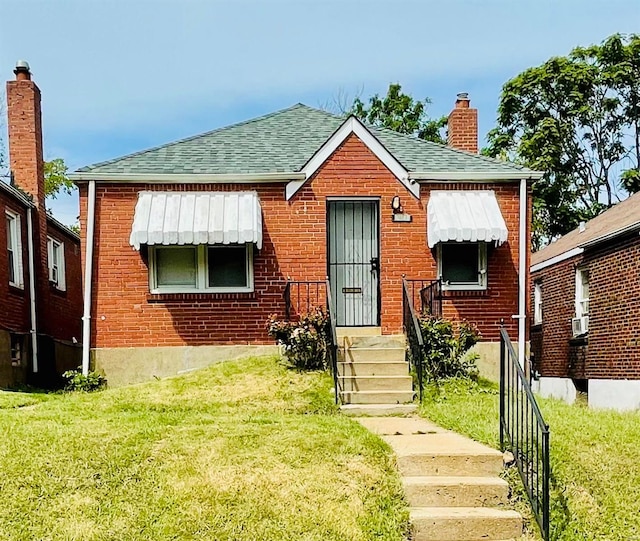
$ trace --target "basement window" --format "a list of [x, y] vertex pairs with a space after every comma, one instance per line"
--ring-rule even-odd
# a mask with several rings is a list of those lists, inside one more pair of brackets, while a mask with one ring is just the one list
[[6, 211], [5, 215], [6, 219], [7, 250], [8, 266], [9, 285], [22, 289], [24, 287], [23, 278], [22, 255], [20, 216], [16, 214]]
[[449, 242], [437, 244], [438, 273], [442, 280], [444, 289], [455, 290], [484, 290], [487, 286], [487, 255], [486, 242]]
[[23, 341], [22, 336], [15, 334], [10, 334], [10, 348], [11, 362], [12, 366], [21, 366], [23, 359]]
[[253, 243], [239, 245], [185, 246], [150, 247], [150, 293], [187, 293], [216, 292], [229, 293], [253, 291]]

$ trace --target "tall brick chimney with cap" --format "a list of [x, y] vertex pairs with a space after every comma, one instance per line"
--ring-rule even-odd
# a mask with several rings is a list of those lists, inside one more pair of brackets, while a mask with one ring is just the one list
[[39, 88], [31, 79], [30, 65], [25, 61], [19, 60], [14, 70], [15, 80], [7, 82], [6, 89], [8, 128], [9, 163], [13, 185], [32, 196], [35, 207], [34, 225], [34, 240], [36, 273], [36, 287], [41, 299], [46, 298], [48, 282], [47, 251], [47, 220], [45, 204], [44, 168], [41, 111], [41, 94]]
[[478, 153], [478, 110], [470, 107], [470, 100], [467, 93], [458, 93], [456, 100], [455, 107], [450, 114], [448, 118], [448, 129], [447, 144], [454, 148], [474, 153]]

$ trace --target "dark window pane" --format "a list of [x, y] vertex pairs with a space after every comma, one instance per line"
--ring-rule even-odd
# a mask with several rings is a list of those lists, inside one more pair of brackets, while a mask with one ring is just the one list
[[179, 248], [156, 248], [156, 277], [158, 286], [187, 286], [196, 287], [196, 272], [197, 266], [196, 251], [196, 247], [183, 247]]
[[479, 245], [475, 243], [451, 243], [449, 244], [443, 244], [441, 249], [442, 259], [442, 277], [445, 282], [456, 283], [479, 283], [478, 253]]
[[208, 248], [208, 265], [209, 287], [248, 287], [246, 256], [247, 258], [247, 249], [244, 245], [236, 246], [213, 246]]

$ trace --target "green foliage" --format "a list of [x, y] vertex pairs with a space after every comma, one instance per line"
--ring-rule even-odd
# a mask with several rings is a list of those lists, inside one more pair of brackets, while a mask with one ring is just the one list
[[[489, 146], [485, 153], [495, 157], [509, 158], [528, 167], [546, 172], [544, 178], [534, 185], [534, 246], [539, 247], [546, 242], [575, 228], [581, 221], [590, 219], [614, 204], [621, 189], [635, 191], [640, 163], [640, 35], [625, 36], [615, 34], [599, 45], [575, 48], [565, 57], [552, 58], [540, 66], [529, 68], [503, 85], [499, 106], [497, 127], [488, 134]], [[633, 172], [622, 176], [624, 168]]]
[[57, 158], [50, 161], [46, 161], [44, 164], [45, 190], [46, 196], [55, 199], [59, 193], [71, 194], [75, 187], [74, 183], [67, 177], [68, 168], [62, 158]]
[[424, 367], [425, 366], [424, 376], [427, 381], [437, 382], [445, 378], [458, 377], [467, 377], [475, 379], [478, 374], [475, 364], [478, 356], [467, 353], [480, 339], [480, 334], [475, 326], [465, 321], [460, 322], [456, 327], [451, 321], [442, 318], [438, 318], [428, 315], [423, 315], [420, 320], [420, 326], [425, 349]]
[[327, 334], [328, 316], [321, 308], [317, 308], [306, 314], [302, 314], [298, 321], [290, 321], [278, 320], [274, 314], [267, 320], [267, 328], [269, 336], [273, 337], [279, 345], [283, 346], [284, 356], [291, 367], [300, 370], [323, 370], [327, 368], [328, 349], [327, 342]]
[[107, 381], [104, 376], [94, 371], [90, 371], [87, 375], [82, 374], [81, 366], [77, 369], [64, 372], [62, 376], [66, 381], [65, 390], [71, 392], [75, 391], [90, 392], [98, 391], [106, 387]]
[[414, 135], [418, 138], [442, 144], [447, 144], [442, 135], [443, 128], [447, 126], [447, 116], [436, 119], [430, 119], [427, 114], [427, 106], [431, 103], [429, 97], [421, 101], [403, 93], [400, 84], [390, 84], [386, 96], [382, 98], [377, 94], [370, 98], [367, 106], [358, 97], [354, 100], [350, 112], [360, 119], [374, 126], [389, 129], [404, 134]]

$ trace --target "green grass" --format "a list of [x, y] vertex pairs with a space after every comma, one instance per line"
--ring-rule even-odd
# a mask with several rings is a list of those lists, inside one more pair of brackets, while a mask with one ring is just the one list
[[0, 393], [0, 540], [196, 540], [401, 540], [407, 528], [408, 514], [389, 447], [354, 421], [337, 414], [330, 391], [331, 381], [325, 373], [302, 374], [286, 370], [272, 358], [255, 358], [225, 363], [184, 376], [131, 387], [90, 394], [33, 395], [28, 393]]
[[[570, 406], [560, 401], [539, 399], [539, 405], [551, 431], [551, 464], [553, 483], [551, 498], [551, 538], [560, 541], [596, 540], [617, 541], [640, 540], [640, 412], [622, 413], [587, 409], [584, 405]], [[490, 446], [499, 447], [499, 397], [496, 385], [486, 382], [475, 383], [463, 380], [452, 380], [438, 387], [427, 387], [421, 413], [438, 424], [467, 435]]]

